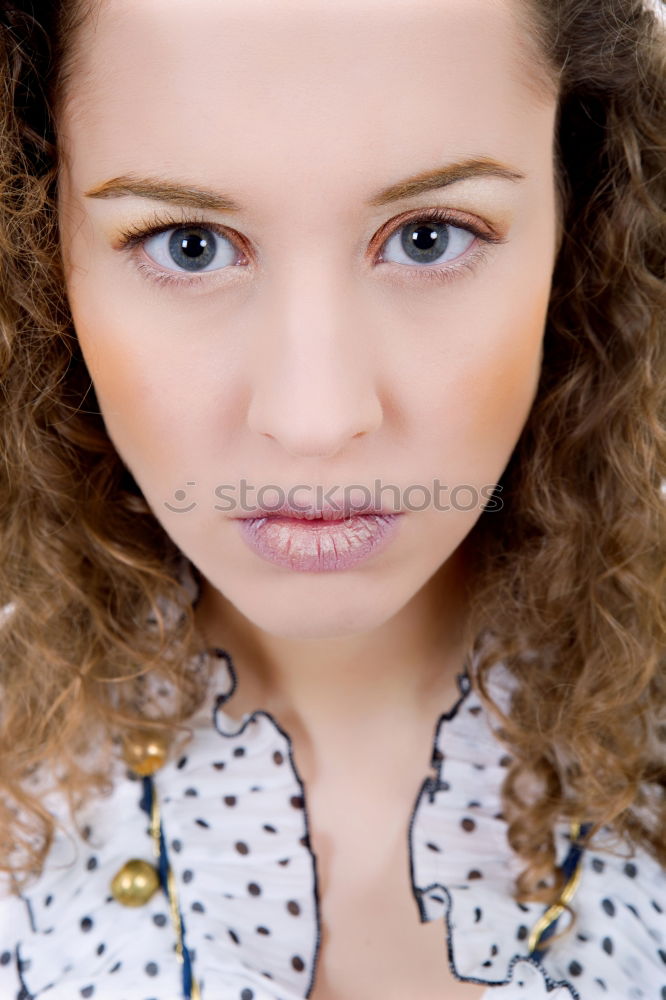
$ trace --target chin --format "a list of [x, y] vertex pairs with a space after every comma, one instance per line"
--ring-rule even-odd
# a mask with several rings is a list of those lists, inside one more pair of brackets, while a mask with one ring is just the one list
[[401, 610], [411, 597], [411, 593], [387, 595], [385, 583], [378, 583], [376, 594], [366, 580], [357, 588], [339, 579], [342, 585], [336, 594], [329, 591], [326, 595], [303, 576], [300, 587], [288, 587], [286, 583], [278, 590], [275, 583], [266, 590], [265, 598], [255, 589], [248, 594], [226, 592], [225, 597], [233, 603], [239, 612], [265, 633], [279, 637], [296, 640], [340, 638], [369, 632], [379, 627]]

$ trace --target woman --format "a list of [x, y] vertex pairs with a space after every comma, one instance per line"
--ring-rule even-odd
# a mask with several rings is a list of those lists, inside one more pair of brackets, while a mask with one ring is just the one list
[[6, 889], [0, 907], [1, 997], [248, 1000], [666, 997], [664, 545], [664, 218], [666, 110], [663, 37], [655, 13], [637, 0], [370, 0], [352, 5], [211, 0], [2, 3], [2, 570], [2, 860]]

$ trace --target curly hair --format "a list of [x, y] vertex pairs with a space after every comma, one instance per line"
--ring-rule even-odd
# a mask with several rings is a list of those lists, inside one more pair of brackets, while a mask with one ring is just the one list
[[[520, 0], [520, 16], [558, 98], [554, 146], [562, 236], [554, 269], [538, 391], [524, 428], [500, 481], [503, 509], [483, 511], [466, 540], [473, 572], [466, 646], [478, 653], [471, 682], [499, 724], [497, 731], [511, 758], [501, 790], [508, 842], [525, 863], [513, 889], [517, 901], [555, 901], [563, 884], [556, 862], [554, 828], [560, 820], [589, 822], [588, 843], [603, 826], [647, 850], [666, 868], [666, 614], [666, 506], [661, 485], [666, 481], [666, 41], [659, 17], [640, 0]], [[157, 521], [107, 435], [77, 340], [65, 292], [55, 197], [58, 171], [55, 111], [72, 64], [74, 42], [91, 4], [0, 2], [0, 421], [3, 443], [0, 471], [0, 605], [12, 605], [0, 632], [0, 830], [0, 867], [20, 886], [40, 872], [52, 841], [54, 822], [32, 780], [46, 761], [74, 816], [83, 800], [107, 790], [110, 758], [135, 728], [186, 733], [188, 718], [204, 699], [209, 678], [192, 608], [176, 572], [182, 554]], [[489, 695], [489, 671], [501, 661], [516, 683], [507, 713]], [[163, 678], [171, 697], [164, 701], [150, 681]], [[164, 598], [179, 610], [167, 621]], [[520, 793], [524, 781], [533, 783], [530, 797]]]

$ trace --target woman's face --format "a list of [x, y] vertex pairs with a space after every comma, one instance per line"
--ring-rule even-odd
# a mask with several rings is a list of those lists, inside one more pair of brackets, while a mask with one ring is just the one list
[[[59, 206], [68, 293], [76, 329], [109, 435], [163, 527], [209, 582], [260, 628], [285, 636], [330, 636], [370, 629], [393, 616], [445, 565], [477, 520], [516, 443], [534, 399], [558, 233], [552, 153], [556, 99], [535, 87], [536, 72], [513, 3], [484, 0], [357, 0], [346, 2], [282, 0], [106, 0], [77, 40], [77, 59], [59, 125], [63, 161]], [[402, 511], [392, 543], [349, 568], [316, 573], [277, 566], [251, 551], [238, 530], [244, 479], [246, 511], [263, 502], [317, 503], [330, 489], [336, 499], [353, 485], [371, 491], [347, 493], [352, 502], [383, 501]], [[400, 190], [403, 181], [483, 158], [497, 170], [451, 176]]]

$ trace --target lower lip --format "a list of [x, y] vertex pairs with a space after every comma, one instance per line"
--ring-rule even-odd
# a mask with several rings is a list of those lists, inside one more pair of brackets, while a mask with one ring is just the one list
[[385, 548], [396, 535], [400, 514], [378, 515], [354, 515], [347, 521], [308, 520], [278, 516], [238, 519], [239, 528], [242, 536], [250, 548], [263, 559], [277, 565], [297, 571], [318, 572], [349, 569]]

